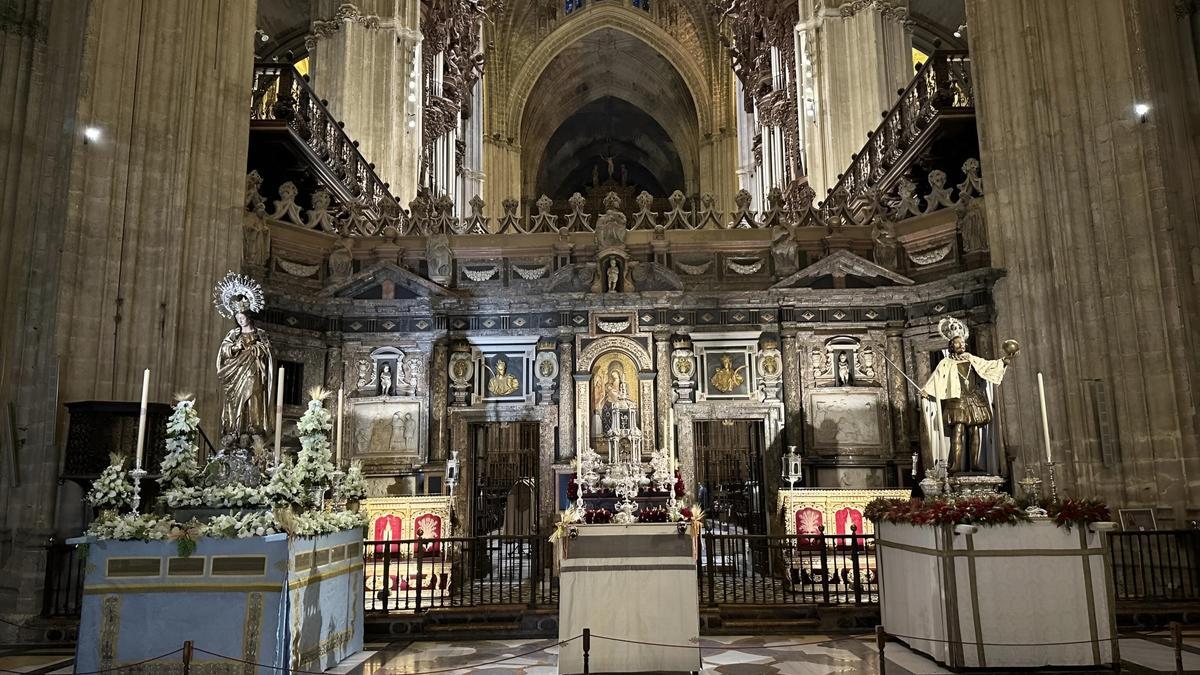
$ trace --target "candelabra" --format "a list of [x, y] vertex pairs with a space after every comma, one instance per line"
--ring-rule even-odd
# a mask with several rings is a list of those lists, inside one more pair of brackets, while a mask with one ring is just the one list
[[140, 484], [147, 474], [147, 472], [139, 466], [128, 472], [133, 482], [132, 505], [132, 510], [135, 515], [139, 513], [140, 501]]
[[331, 501], [332, 510], [336, 511], [340, 511], [344, 510], [346, 501], [342, 498], [342, 481], [345, 476], [345, 472], [343, 472], [339, 466], [330, 474], [332, 485]]
[[1040, 488], [1042, 481], [1034, 475], [1032, 467], [1026, 467], [1026, 477], [1018, 482], [1030, 503], [1025, 510], [1030, 517], [1047, 517], [1047, 511], [1038, 505], [1038, 499], [1040, 495]]

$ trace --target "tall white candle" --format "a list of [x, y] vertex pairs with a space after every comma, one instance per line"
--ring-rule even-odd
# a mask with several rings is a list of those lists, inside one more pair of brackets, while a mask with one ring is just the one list
[[344, 399], [344, 388], [339, 388], [338, 399], [336, 438], [336, 469], [340, 470], [342, 459], [342, 431], [343, 421]]
[[1040, 371], [1038, 374], [1038, 382], [1043, 432], [1047, 463], [1052, 463], [1051, 447], [1048, 423], [1048, 418], [1043, 376]]
[[285, 369], [281, 366], [278, 369], [278, 381], [276, 389], [276, 414], [275, 435], [274, 458], [276, 466], [279, 466], [281, 461], [281, 442], [283, 414], [283, 394]]
[[143, 375], [143, 379], [140, 403], [140, 408], [138, 434], [136, 450], [135, 469], [141, 469], [143, 458], [146, 424], [147, 424], [148, 392], [150, 376], [150, 369], [145, 369]]

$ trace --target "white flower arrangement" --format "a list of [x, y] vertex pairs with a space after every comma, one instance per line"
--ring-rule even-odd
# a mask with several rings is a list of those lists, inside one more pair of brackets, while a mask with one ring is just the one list
[[133, 488], [124, 469], [125, 458], [115, 453], [110, 455], [110, 465], [104, 469], [93, 485], [87, 496], [87, 500], [90, 505], [102, 509], [121, 509], [130, 506], [132, 502]]
[[215, 538], [247, 538], [275, 534], [281, 530], [271, 512], [250, 511], [233, 514], [215, 516], [201, 530], [201, 535]]
[[365, 514], [347, 511], [311, 511], [295, 515], [294, 528], [292, 534], [302, 537], [308, 537], [362, 527], [367, 523]]
[[172, 488], [184, 488], [194, 486], [198, 475], [198, 447], [195, 441], [198, 431], [200, 419], [190, 394], [178, 394], [176, 405], [166, 424], [167, 430], [166, 453], [160, 465], [160, 475], [158, 482], [164, 488], [164, 493]]
[[98, 539], [155, 541], [167, 539], [170, 533], [174, 518], [155, 516], [151, 514], [130, 514], [98, 519], [89, 526], [87, 534]]
[[202, 501], [204, 506], [208, 508], [229, 508], [258, 507], [267, 505], [267, 500], [261, 488], [249, 486], [241, 483], [230, 483], [226, 485], [205, 487], [202, 492]]
[[202, 488], [191, 486], [174, 487], [165, 491], [162, 498], [166, 505], [173, 509], [202, 507], [205, 503], [205, 494]]
[[305, 488], [301, 481], [301, 475], [293, 466], [289, 457], [283, 457], [281, 463], [266, 485], [261, 488], [264, 504], [277, 505], [302, 504]]
[[328, 434], [332, 428], [331, 415], [323, 406], [322, 400], [329, 394], [318, 387], [310, 391], [311, 398], [306, 411], [297, 424], [297, 429], [300, 435], [301, 448], [297, 456], [295, 471], [303, 488], [303, 492], [300, 496], [300, 503], [308, 505], [316, 505], [311, 493], [319, 489], [323, 491], [330, 487], [330, 476], [335, 469], [331, 459]]
[[361, 461], [355, 460], [351, 464], [345, 475], [340, 483], [337, 487], [337, 491], [341, 498], [347, 501], [360, 500], [366, 495], [366, 483], [362, 468]]

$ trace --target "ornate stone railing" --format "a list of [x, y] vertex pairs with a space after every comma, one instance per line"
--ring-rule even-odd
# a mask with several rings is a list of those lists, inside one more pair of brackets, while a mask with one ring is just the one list
[[[779, 189], [771, 190], [766, 210], [754, 211], [750, 193], [741, 189], [734, 198], [737, 208], [730, 212], [719, 211], [712, 196], [705, 193], [694, 205], [678, 190], [666, 200], [670, 208], [654, 211], [655, 199], [647, 192], [640, 193], [626, 223], [630, 230], [705, 230], [816, 227], [832, 232], [847, 227], [876, 227], [948, 208], [961, 209], [983, 194], [978, 160], [968, 159], [962, 168], [965, 179], [956, 185], [946, 185], [947, 175], [938, 169], [928, 175], [929, 192], [918, 196], [915, 183], [901, 177], [894, 189], [887, 192], [868, 187], [852, 205], [845, 191], [837, 191], [821, 204], [814, 204], [815, 192], [804, 186], [797, 209], [786, 208]], [[552, 200], [544, 196], [536, 202], [535, 213], [525, 217], [518, 213], [520, 203], [515, 197], [502, 200], [503, 214], [498, 219], [484, 216], [485, 203], [478, 195], [471, 200], [469, 217], [454, 217], [454, 203], [446, 196], [435, 199], [419, 195], [408, 208], [378, 213], [362, 208], [354, 201], [341, 204], [325, 189], [306, 196], [311, 209], [296, 202], [301, 195], [294, 183], [284, 183], [269, 207], [261, 192], [262, 178], [254, 171], [247, 176], [246, 208], [272, 220], [347, 237], [395, 237], [400, 236], [518, 234], [592, 232], [602, 211], [588, 212], [586, 199], [577, 193], [569, 200], [571, 211], [555, 213]], [[605, 200], [615, 211], [622, 211], [619, 197], [613, 192]]]
[[258, 63], [254, 69], [252, 109], [251, 113], [252, 127], [284, 126], [302, 141], [318, 172], [333, 189], [339, 193], [340, 200], [375, 218], [385, 218], [399, 213], [399, 206], [388, 187], [374, 171], [374, 165], [366, 160], [358, 149], [358, 144], [345, 133], [342, 123], [335, 119], [327, 107], [327, 102], [319, 98], [309, 84], [306, 76], [301, 76], [291, 65]]
[[968, 52], [955, 50], [934, 52], [918, 71], [910, 84], [902, 91], [896, 104], [889, 110], [876, 130], [868, 134], [868, 141], [860, 152], [854, 155], [850, 165], [832, 189], [832, 194], [842, 191], [851, 202], [861, 199], [870, 187], [888, 187], [904, 169], [904, 161], [928, 134], [940, 117], [950, 115], [974, 115], [974, 96]]

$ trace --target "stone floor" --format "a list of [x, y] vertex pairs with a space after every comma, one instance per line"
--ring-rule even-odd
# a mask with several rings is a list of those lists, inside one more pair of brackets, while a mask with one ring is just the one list
[[[553, 640], [488, 640], [468, 642], [367, 643], [365, 650], [328, 672], [340, 675], [398, 675], [420, 673], [499, 675], [555, 675], [557, 648]], [[838, 673], [879, 673], [878, 655], [872, 637], [835, 637], [819, 635], [767, 637], [705, 637], [703, 655], [705, 675], [822, 675]], [[1121, 639], [1122, 672], [1138, 674], [1174, 672], [1174, 657], [1166, 633], [1152, 633]], [[20, 647], [0, 647], [0, 673], [66, 674], [73, 672], [71, 647]], [[892, 643], [887, 646], [887, 675], [926, 675], [949, 672], [901, 645]], [[1184, 672], [1200, 673], [1200, 629], [1185, 632]]]

